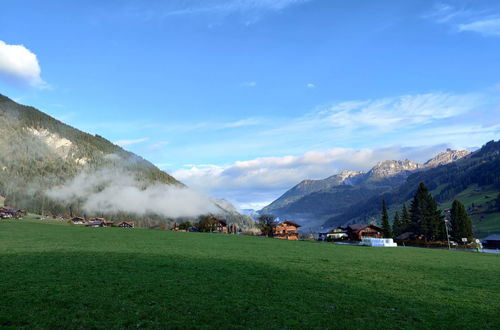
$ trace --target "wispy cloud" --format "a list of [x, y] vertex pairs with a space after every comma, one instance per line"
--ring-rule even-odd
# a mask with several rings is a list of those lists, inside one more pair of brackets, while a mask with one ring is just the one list
[[[148, 2], [147, 6], [141, 3], [129, 4], [113, 15], [121, 17], [131, 17], [140, 19], [146, 21], [166, 19], [174, 17], [195, 16], [206, 16], [213, 20], [216, 17], [226, 17], [236, 15], [243, 19], [243, 24], [250, 25], [259, 21], [262, 17], [268, 13], [279, 12], [293, 6], [304, 4], [314, 0], [186, 0], [182, 1], [161, 1], [155, 4]], [[213, 27], [213, 24], [208, 25]]]
[[432, 11], [423, 17], [440, 24], [446, 24], [452, 27], [455, 32], [473, 32], [481, 34], [485, 36], [500, 36], [500, 17], [499, 8], [495, 9], [481, 10], [474, 10], [462, 7], [456, 7], [450, 4], [444, 3], [437, 3], [434, 6]]
[[487, 19], [472, 22], [464, 24], [460, 24], [458, 27], [460, 31], [468, 31], [480, 33], [487, 36], [500, 36], [500, 17], [495, 18]]
[[304, 179], [322, 179], [337, 173], [345, 169], [366, 171], [379, 161], [390, 159], [410, 159], [423, 162], [446, 148], [446, 145], [433, 145], [426, 147], [408, 147], [394, 146], [386, 148], [372, 149], [360, 149], [340, 148], [318, 151], [311, 151], [298, 156], [268, 157], [236, 162], [227, 166], [211, 165], [191, 165], [173, 172], [174, 176], [190, 186], [209, 191], [216, 196], [229, 198], [243, 209], [255, 203], [262, 205], [270, 202], [299, 182]]
[[1, 40], [0, 41], [0, 79], [3, 79], [18, 85], [23, 85], [39, 89], [46, 89], [50, 87], [41, 77], [41, 69], [36, 54], [35, 54], [23, 45], [10, 45]]
[[241, 85], [241, 86], [246, 87], [254, 87], [258, 84], [254, 81], [250, 81], [246, 82], [242, 82]]
[[315, 84], [311, 83], [308, 83], [306, 86], [309, 88], [315, 88], [316, 87]]
[[149, 140], [148, 136], [143, 138], [126, 140], [121, 140], [114, 142], [117, 145], [122, 147], [136, 144], [145, 142]]

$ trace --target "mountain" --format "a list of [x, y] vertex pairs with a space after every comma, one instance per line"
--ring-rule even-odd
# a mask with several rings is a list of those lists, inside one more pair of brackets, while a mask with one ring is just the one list
[[405, 182], [406, 178], [412, 173], [427, 170], [433, 167], [454, 161], [469, 154], [469, 151], [460, 151], [448, 149], [425, 163], [421, 164], [408, 160], [387, 160], [378, 163], [366, 173], [348, 170], [321, 180], [304, 180], [286, 192], [280, 197], [261, 210], [259, 214], [272, 214], [281, 218], [293, 219], [299, 222], [306, 228], [321, 226], [327, 219], [341, 214], [355, 204], [390, 190]]
[[[0, 195], [6, 197], [5, 203], [10, 206], [28, 210], [32, 212], [58, 215], [65, 214], [96, 216], [106, 216], [110, 218], [134, 220], [143, 225], [171, 222], [174, 218], [182, 217], [193, 218], [197, 213], [212, 212], [245, 224], [250, 224], [251, 219], [237, 213], [229, 203], [217, 201], [192, 192], [184, 185], [143, 158], [125, 150], [100, 136], [88, 134], [63, 123], [32, 107], [21, 105], [0, 94]], [[165, 204], [165, 196], [181, 199], [175, 203]]]
[[[471, 211], [484, 211], [477, 220], [477, 228], [500, 228], [500, 215], [493, 213], [493, 201], [500, 191], [500, 141], [490, 141], [480, 149], [472, 153], [449, 150], [425, 163], [427, 170], [423, 171], [416, 171], [410, 174], [403, 183], [392, 189], [365, 200], [360, 200], [339, 214], [333, 215], [326, 221], [325, 226], [334, 226], [343, 225], [348, 223], [365, 222], [378, 219], [381, 201], [385, 200], [388, 206], [393, 210], [400, 209], [403, 203], [408, 203], [412, 198], [416, 188], [420, 182], [424, 182], [433, 196], [442, 208], [447, 205], [455, 198], [465, 198], [465, 204], [471, 207]], [[478, 223], [484, 220], [489, 223]]]

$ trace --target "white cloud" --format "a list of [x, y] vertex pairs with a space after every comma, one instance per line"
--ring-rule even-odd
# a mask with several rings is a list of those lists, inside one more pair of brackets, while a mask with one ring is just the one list
[[194, 2], [188, 1], [185, 7], [173, 10], [168, 14], [175, 15], [184, 15], [206, 13], [211, 13], [230, 14], [240, 12], [265, 11], [279, 11], [291, 6], [305, 3], [312, 0], [212, 0], [210, 1]]
[[306, 85], [308, 88], [315, 88], [316, 87], [315, 84], [309, 83]]
[[254, 81], [248, 81], [250, 82], [245, 82], [241, 83], [241, 86], [246, 87], [254, 87], [258, 84]]
[[487, 36], [500, 36], [500, 18], [494, 18], [490, 19], [486, 19], [472, 22], [464, 24], [460, 24], [458, 28], [461, 31], [468, 31], [480, 33]]
[[127, 140], [121, 140], [114, 142], [117, 145], [122, 147], [127, 146], [144, 142], [148, 141], [150, 139], [147, 137], [143, 138]]
[[429, 19], [439, 24], [446, 24], [452, 26], [455, 32], [475, 32], [487, 36], [500, 36], [500, 16], [490, 10], [473, 10], [462, 8], [458, 8], [452, 5], [444, 3], [439, 3], [433, 6], [433, 10], [428, 14], [423, 16], [424, 18]]
[[361, 149], [339, 148], [308, 152], [299, 156], [267, 157], [244, 161], [239, 161], [226, 166], [222, 166], [206, 164], [202, 165], [191, 165], [185, 168], [174, 171], [172, 175], [189, 186], [205, 190], [218, 197], [223, 197], [229, 199], [241, 208], [248, 208], [251, 204], [256, 205], [268, 204], [280, 195], [304, 179], [322, 179], [337, 173], [345, 169], [366, 171], [379, 161], [390, 159], [403, 159], [408, 158], [422, 163], [447, 147], [445, 144], [425, 147], [403, 147], [397, 146], [375, 149]]
[[23, 45], [10, 45], [0, 40], [0, 77], [18, 84], [27, 85], [36, 88], [47, 88], [48, 84], [41, 79], [41, 71], [37, 56]]

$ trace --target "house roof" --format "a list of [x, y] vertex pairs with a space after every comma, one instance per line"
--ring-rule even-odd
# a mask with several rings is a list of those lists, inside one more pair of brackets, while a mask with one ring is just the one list
[[382, 229], [374, 225], [370, 224], [352, 224], [354, 225], [350, 225], [346, 228], [349, 228], [354, 231], [359, 231], [367, 227], [371, 227], [378, 230], [382, 231]]
[[301, 226], [294, 222], [290, 221], [286, 220], [288, 221], [284, 221], [283, 224], [287, 224], [288, 225], [297, 227], [301, 227]]
[[492, 234], [483, 239], [483, 241], [500, 241], [500, 234]]
[[406, 240], [407, 239], [412, 235], [415, 233], [412, 232], [405, 232], [401, 234], [396, 237], [396, 239]]

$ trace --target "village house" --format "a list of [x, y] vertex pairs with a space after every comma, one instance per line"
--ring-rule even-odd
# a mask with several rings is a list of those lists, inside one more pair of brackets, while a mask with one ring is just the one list
[[228, 232], [227, 222], [224, 220], [216, 220], [215, 227], [215, 231], [219, 233], [223, 233], [227, 234]]
[[129, 222], [131, 221], [127, 222], [123, 221], [118, 224], [118, 227], [123, 228], [134, 228], [135, 226], [134, 222]]
[[70, 221], [71, 223], [76, 225], [85, 224], [86, 222], [87, 221], [83, 218], [81, 217], [73, 217]]
[[348, 235], [344, 229], [340, 227], [333, 229], [329, 232], [326, 235], [326, 240], [330, 241], [334, 240], [347, 239], [348, 237]]
[[277, 224], [277, 225], [274, 230], [274, 237], [279, 239], [294, 240], [298, 240], [299, 233], [297, 228], [301, 227], [301, 226], [291, 221], [284, 221], [284, 222]]
[[114, 223], [103, 218], [96, 217], [92, 219], [85, 225], [88, 227], [112, 227]]
[[488, 236], [482, 241], [482, 243], [485, 248], [492, 249], [500, 249], [500, 234], [492, 234]]
[[375, 225], [369, 224], [354, 224], [350, 225], [346, 228], [346, 232], [348, 236], [349, 240], [361, 241], [363, 237], [383, 238], [383, 230]]
[[2, 219], [19, 218], [23, 216], [23, 212], [22, 210], [14, 209], [6, 207], [1, 207], [0, 210], [0, 218]]

